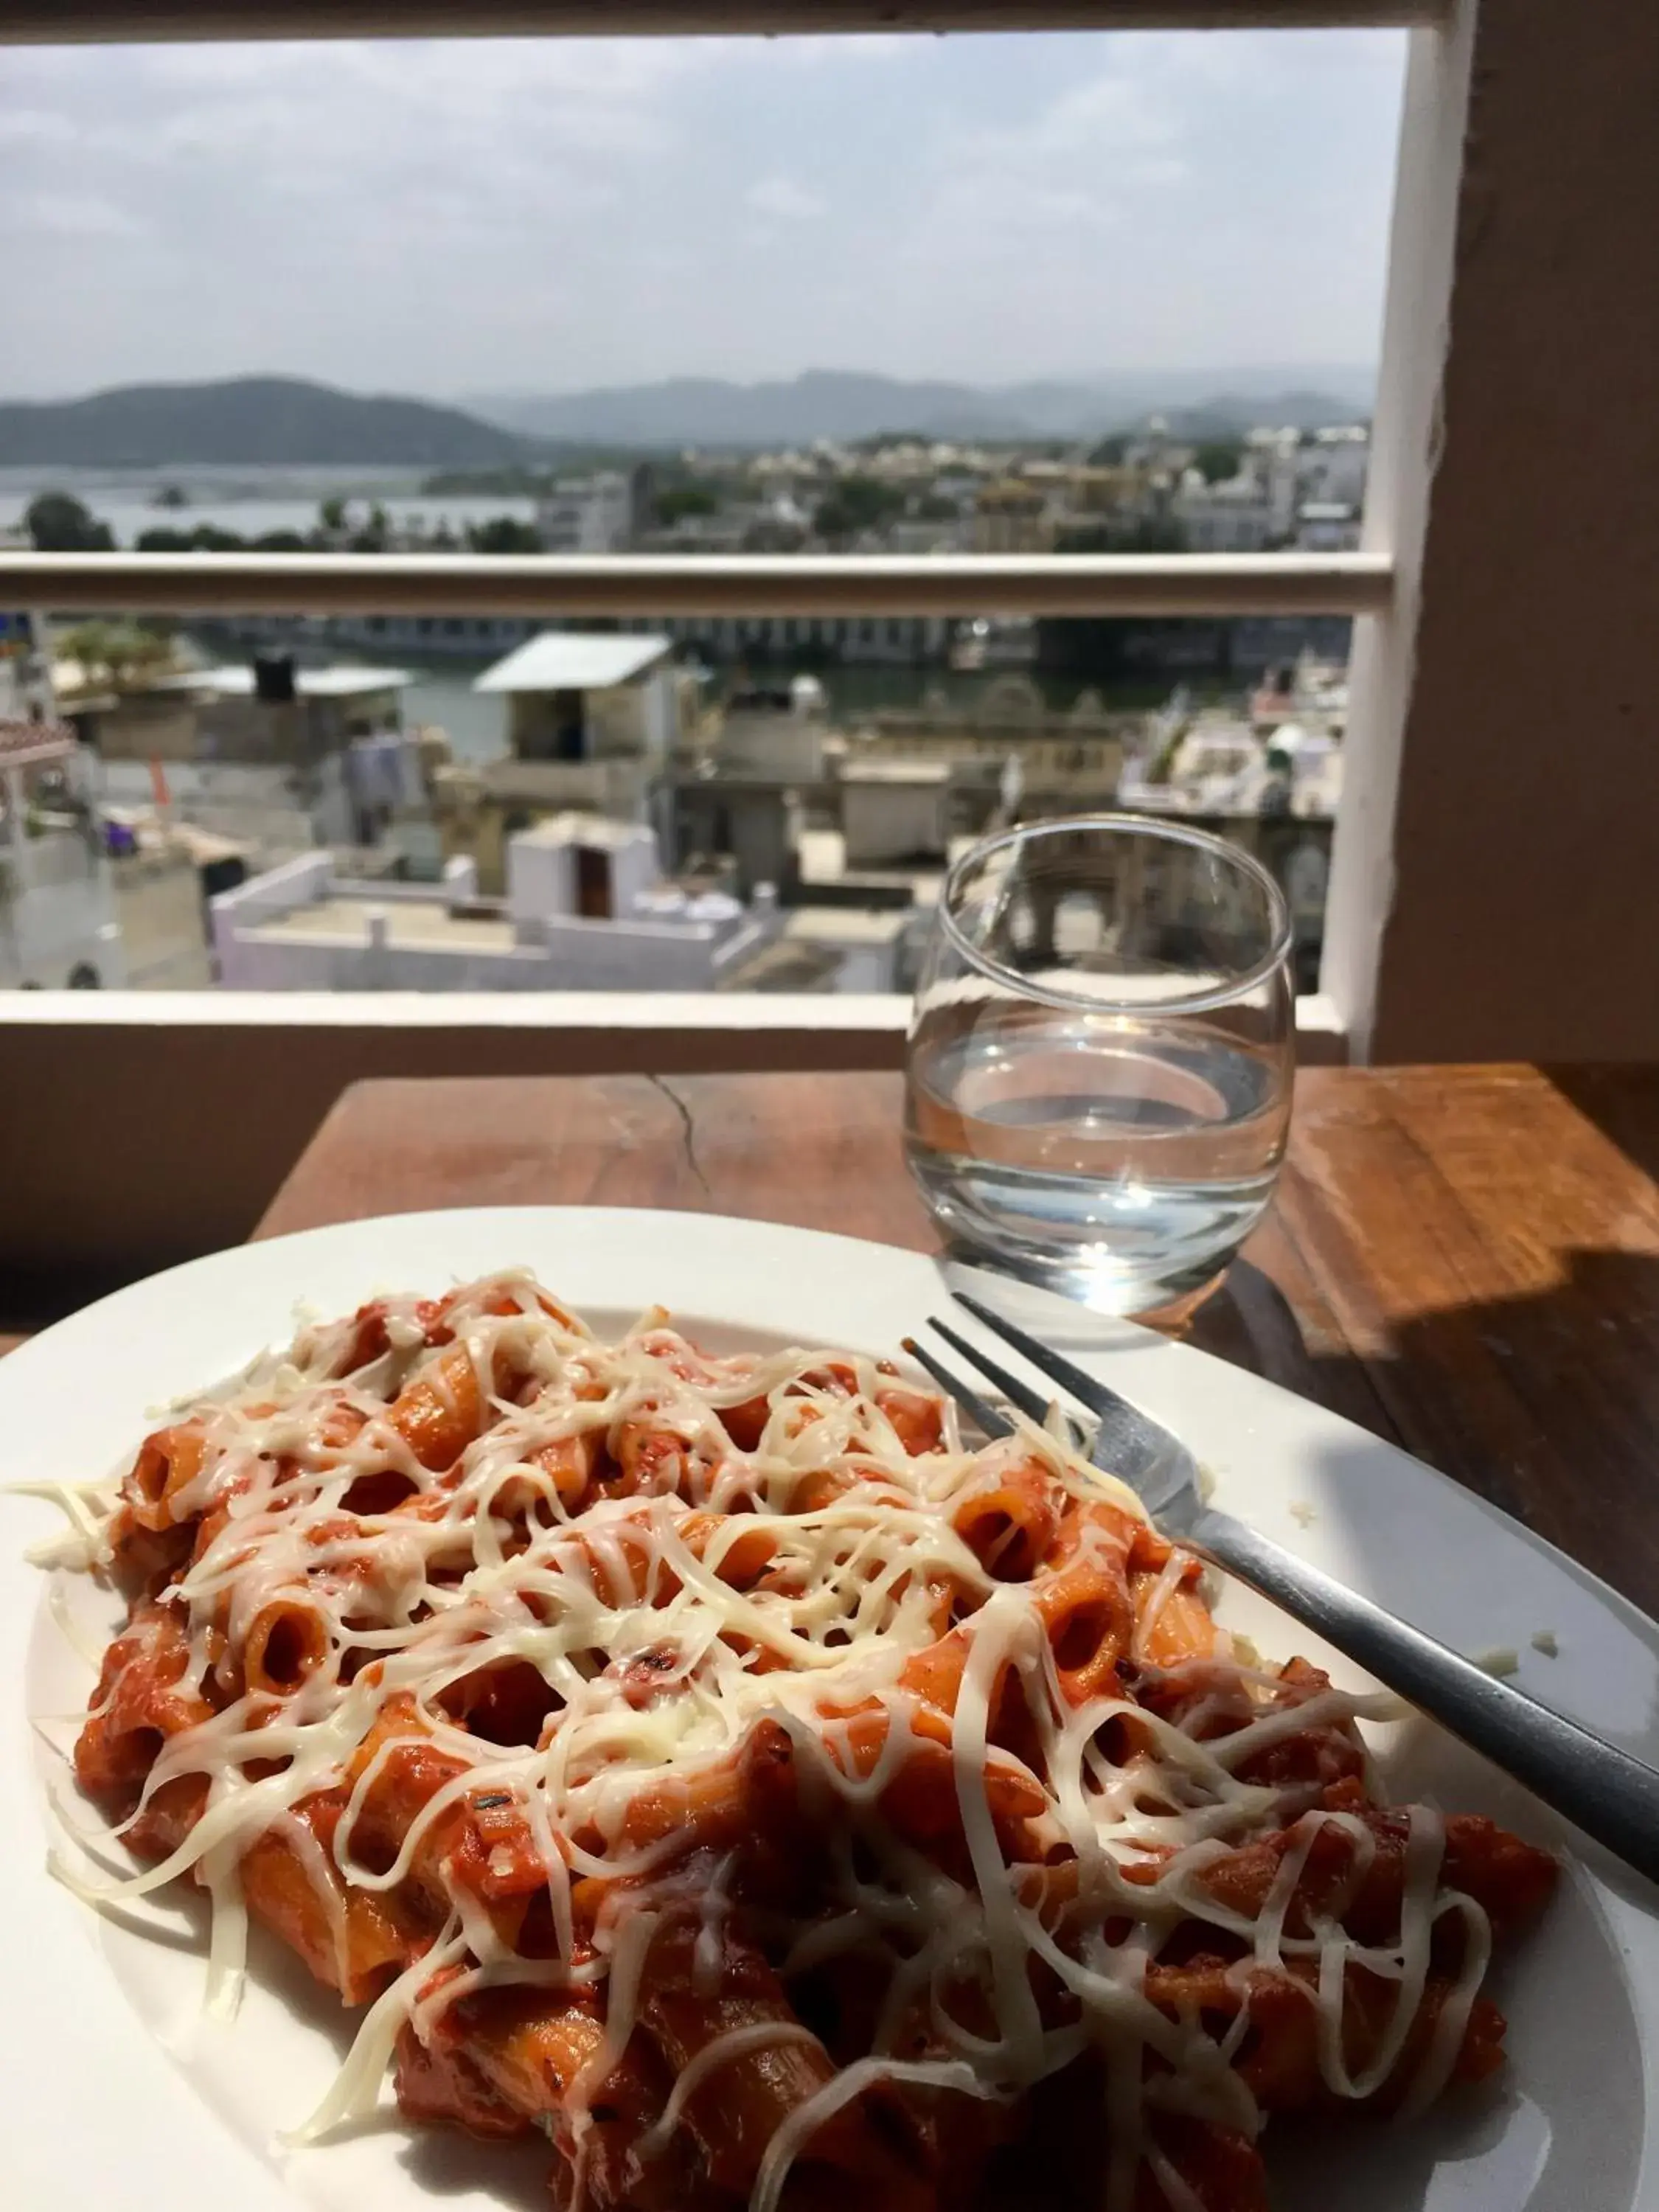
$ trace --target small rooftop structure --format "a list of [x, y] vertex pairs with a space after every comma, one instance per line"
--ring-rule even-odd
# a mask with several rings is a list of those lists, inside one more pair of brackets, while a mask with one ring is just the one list
[[59, 762], [73, 757], [80, 740], [74, 726], [64, 721], [0, 718], [0, 767], [20, 768]]
[[569, 812], [507, 839], [506, 898], [480, 897], [476, 863], [453, 856], [439, 884], [348, 878], [331, 852], [305, 854], [210, 900], [212, 929], [221, 980], [230, 988], [710, 990], [779, 935], [782, 921], [770, 891], [757, 892], [751, 904], [660, 880], [656, 839], [649, 827]]
[[[296, 667], [292, 673], [295, 693], [303, 698], [349, 699], [404, 689], [415, 681], [412, 671], [386, 666], [330, 665], [314, 668]], [[184, 672], [161, 678], [147, 689], [161, 691], [209, 691], [222, 696], [253, 697], [256, 688], [255, 672], [250, 664], [236, 663]]]
[[503, 693], [605, 690], [632, 680], [663, 660], [672, 651], [672, 641], [665, 635], [546, 631], [532, 638], [488, 668], [475, 681], [473, 689], [478, 692]]

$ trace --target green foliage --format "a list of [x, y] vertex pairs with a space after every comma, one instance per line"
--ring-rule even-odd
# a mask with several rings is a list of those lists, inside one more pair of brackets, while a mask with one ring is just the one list
[[349, 550], [355, 552], [371, 553], [386, 551], [388, 545], [391, 529], [390, 520], [383, 506], [378, 501], [373, 504], [364, 524], [351, 534], [349, 541]]
[[337, 495], [322, 500], [319, 507], [319, 527], [323, 532], [332, 535], [343, 532], [347, 526], [349, 502], [343, 497]]
[[191, 503], [188, 495], [183, 486], [169, 483], [160, 489], [151, 503], [159, 509], [179, 510], [187, 508]]
[[819, 536], [833, 543], [883, 526], [904, 510], [905, 493], [874, 477], [850, 475], [841, 477], [817, 509], [813, 525]]
[[1128, 441], [1124, 435], [1113, 435], [1103, 439], [1090, 452], [1087, 457], [1087, 465], [1100, 467], [1115, 467], [1122, 465], [1127, 453]]
[[[246, 550], [249, 543], [241, 534], [205, 522], [186, 531], [167, 526], [155, 526], [140, 533], [136, 542], [136, 550], [145, 552], [177, 553], [197, 551], [222, 552]], [[296, 550], [304, 543], [294, 533], [272, 533], [279, 538], [293, 538]]]
[[81, 665], [90, 675], [118, 686], [158, 674], [171, 665], [174, 652], [168, 636], [137, 623], [92, 620], [58, 632], [54, 642], [59, 654]]
[[930, 521], [944, 521], [957, 519], [960, 511], [957, 502], [935, 493], [922, 494], [915, 501], [912, 511], [917, 519]]
[[1207, 483], [1229, 481], [1239, 473], [1244, 450], [1241, 441], [1212, 441], [1200, 444], [1195, 452], [1194, 463]]
[[721, 502], [718, 487], [709, 479], [690, 478], [665, 485], [655, 493], [652, 503], [658, 526], [670, 529], [684, 519], [713, 515], [719, 511]]
[[468, 549], [476, 553], [500, 555], [533, 554], [541, 551], [541, 542], [534, 526], [508, 516], [498, 516], [469, 527], [466, 533]]
[[27, 508], [23, 521], [35, 550], [42, 552], [106, 551], [114, 550], [114, 538], [107, 524], [94, 517], [81, 501], [64, 492], [51, 490], [38, 495]]

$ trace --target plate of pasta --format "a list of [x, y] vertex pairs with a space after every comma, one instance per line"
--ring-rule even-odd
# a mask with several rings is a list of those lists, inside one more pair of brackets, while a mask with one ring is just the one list
[[[23, 1996], [1, 2027], [9, 2204], [38, 2212], [72, 2191], [120, 2212], [160, 2195], [375, 2211], [423, 2196], [587, 2212], [825, 2212], [855, 2196], [873, 2212], [1632, 2212], [1655, 2200], [1659, 1948], [1649, 1896], [1473, 1757], [1391, 1703], [1262, 1602], [1220, 1589], [1052, 1423], [984, 1439], [896, 1351], [941, 1295], [938, 1262], [845, 1239], [714, 1218], [587, 1209], [507, 1209], [358, 1222], [216, 1255], [115, 1294], [0, 1364], [9, 1698], [0, 1847]], [[1230, 1506], [1465, 1650], [1504, 1650], [1530, 1689], [1655, 1755], [1659, 1656], [1653, 1625], [1520, 1528], [1393, 1449], [1238, 1370], [1028, 1293], [1039, 1327], [1186, 1437]]]

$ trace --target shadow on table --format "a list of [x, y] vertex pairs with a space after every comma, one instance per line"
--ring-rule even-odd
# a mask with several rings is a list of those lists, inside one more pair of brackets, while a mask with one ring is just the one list
[[1471, 1301], [1415, 1315], [1389, 1330], [1385, 1349], [1363, 1357], [1308, 1346], [1297, 1315], [1272, 1280], [1248, 1261], [1236, 1262], [1224, 1285], [1191, 1318], [1182, 1340], [1241, 1364], [1352, 1419], [1453, 1477], [1580, 1560], [1651, 1614], [1659, 1615], [1659, 1510], [1655, 1510], [1659, 1440], [1659, 1257], [1636, 1251], [1595, 1249], [1559, 1255], [1559, 1276], [1540, 1290], [1510, 1298]]
[[1654, 1183], [1659, 1184], [1659, 1068], [1578, 1066], [1544, 1068], [1543, 1072], [1552, 1086]]

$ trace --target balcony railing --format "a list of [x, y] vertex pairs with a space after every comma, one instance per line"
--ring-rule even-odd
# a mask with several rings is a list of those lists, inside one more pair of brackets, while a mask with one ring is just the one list
[[0, 605], [33, 605], [69, 612], [120, 611], [204, 616], [283, 613], [632, 617], [703, 615], [1036, 615], [1050, 617], [1212, 617], [1248, 614], [1379, 614], [1389, 605], [1395, 568], [1387, 552], [1242, 555], [803, 556], [738, 556], [72, 553], [0, 553]]
[[508, 35], [674, 36], [880, 32], [1084, 30], [1102, 28], [1387, 27], [1437, 22], [1449, 12], [1450, 0], [492, 0], [464, 11], [442, 0], [270, 0], [264, 7], [233, 0], [17, 0], [5, 10], [0, 35], [16, 44], [120, 41]]

